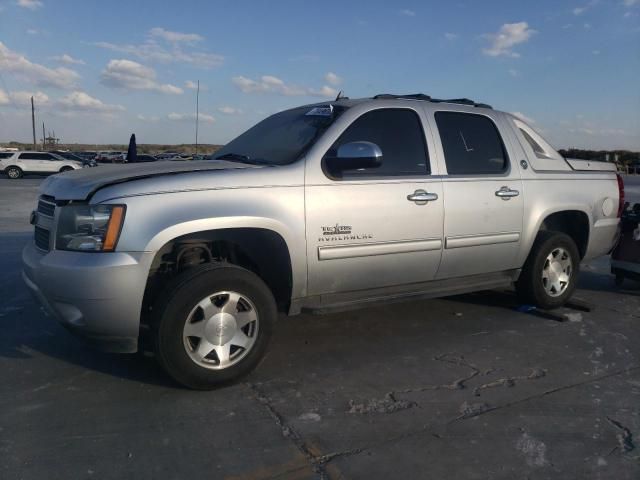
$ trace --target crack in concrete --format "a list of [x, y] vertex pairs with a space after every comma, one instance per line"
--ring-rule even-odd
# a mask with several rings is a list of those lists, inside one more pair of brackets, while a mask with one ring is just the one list
[[389, 392], [381, 399], [371, 399], [367, 404], [361, 403], [356, 404], [353, 400], [349, 400], [349, 409], [347, 413], [352, 414], [386, 413], [391, 413], [415, 407], [417, 403], [413, 401], [403, 400], [397, 400], [393, 392]]
[[633, 442], [633, 436], [630, 430], [619, 422], [607, 416], [606, 418], [608, 422], [620, 431], [616, 436], [618, 441], [618, 445], [611, 451], [609, 455], [618, 448], [622, 450], [623, 454], [629, 452], [635, 449], [635, 446]]
[[539, 368], [533, 368], [528, 375], [514, 376], [510, 376], [498, 379], [494, 381], [482, 384], [474, 388], [473, 393], [476, 396], [480, 396], [480, 392], [481, 390], [499, 387], [514, 387], [518, 381], [525, 380], [533, 380], [541, 378], [546, 375], [546, 370]]
[[[489, 369], [482, 373], [479, 368], [465, 359], [463, 355], [459, 355], [449, 352], [433, 357], [434, 360], [468, 368], [470, 369], [470, 373], [449, 383], [428, 385], [391, 391], [386, 393], [382, 399], [372, 399], [365, 403], [356, 403], [351, 398], [348, 403], [349, 407], [348, 413], [368, 414], [373, 413], [393, 413], [418, 406], [417, 402], [397, 399], [395, 395], [402, 394], [420, 393], [426, 391], [449, 390], [462, 390], [467, 388], [467, 382], [480, 375], [488, 375], [494, 372], [494, 369]], [[473, 389], [474, 396], [480, 396], [480, 390], [499, 387], [514, 387], [517, 381], [538, 379], [546, 376], [546, 370], [534, 367], [528, 375], [514, 376], [502, 378], [481, 385]], [[469, 404], [465, 402], [461, 407], [462, 416], [466, 418], [477, 415], [480, 411], [484, 412], [491, 407], [486, 404]]]
[[268, 413], [280, 430], [283, 437], [293, 443], [297, 450], [305, 456], [309, 463], [313, 472], [317, 474], [320, 480], [329, 480], [330, 478], [325, 468], [328, 463], [337, 458], [355, 455], [363, 452], [365, 448], [357, 448], [320, 455], [315, 454], [296, 430], [286, 422], [283, 416], [276, 410], [267, 394], [263, 393], [257, 385], [252, 383], [246, 383], [247, 388], [253, 393], [255, 399], [266, 409]]
[[469, 368], [472, 371], [467, 375], [455, 380], [451, 383], [447, 384], [432, 385], [428, 385], [420, 387], [397, 390], [390, 392], [392, 394], [398, 394], [417, 393], [427, 391], [444, 390], [461, 390], [466, 388], [466, 382], [467, 382], [480, 374], [480, 370], [474, 365], [466, 361], [463, 355], [456, 355], [449, 352], [432, 358], [437, 361], [448, 363]]
[[493, 406], [473, 414], [463, 414], [448, 421], [445, 425], [448, 425], [457, 421], [475, 417], [488, 413], [517, 405], [549, 395], [562, 391], [597, 382], [605, 379], [623, 374], [631, 373], [640, 370], [640, 366], [636, 365], [637, 366], [630, 367], [612, 372], [608, 374], [571, 384], [561, 386], [547, 390], [541, 393], [510, 402], [497, 406]]

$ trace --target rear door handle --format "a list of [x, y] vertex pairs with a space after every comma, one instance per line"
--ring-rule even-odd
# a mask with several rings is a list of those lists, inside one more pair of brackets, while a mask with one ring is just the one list
[[434, 193], [430, 193], [423, 190], [416, 190], [414, 193], [407, 196], [407, 200], [414, 202], [419, 205], [424, 205], [428, 202], [438, 200], [438, 195]]
[[503, 186], [497, 191], [495, 193], [496, 196], [501, 198], [504, 200], [508, 200], [513, 197], [515, 197], [519, 195], [519, 191], [510, 189], [509, 187], [505, 186]]

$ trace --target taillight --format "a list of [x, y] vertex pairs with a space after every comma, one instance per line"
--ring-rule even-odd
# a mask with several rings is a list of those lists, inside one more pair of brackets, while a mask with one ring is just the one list
[[622, 176], [619, 174], [617, 174], [617, 179], [619, 194], [619, 200], [618, 215], [617, 213], [618, 218], [620, 218], [622, 214], [624, 209], [625, 199], [624, 184]]

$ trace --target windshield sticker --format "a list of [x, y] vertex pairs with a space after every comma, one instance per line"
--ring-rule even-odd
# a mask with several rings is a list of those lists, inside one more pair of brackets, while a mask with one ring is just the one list
[[327, 105], [316, 107], [315, 107], [304, 115], [308, 116], [320, 116], [329, 117], [333, 115], [333, 105], [329, 104], [331, 105]]

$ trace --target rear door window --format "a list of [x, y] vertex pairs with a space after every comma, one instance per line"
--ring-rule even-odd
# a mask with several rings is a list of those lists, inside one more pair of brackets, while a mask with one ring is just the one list
[[435, 112], [435, 118], [440, 136], [448, 174], [453, 175], [490, 175], [501, 174], [507, 170], [509, 164], [505, 147], [497, 128], [492, 120], [483, 115], [471, 114], [460, 112], [442, 112]]
[[49, 154], [43, 153], [22, 153], [19, 158], [22, 160], [48, 160], [51, 158]]

